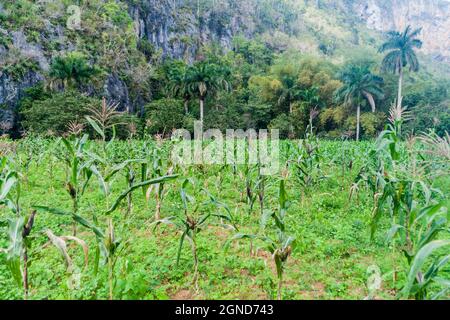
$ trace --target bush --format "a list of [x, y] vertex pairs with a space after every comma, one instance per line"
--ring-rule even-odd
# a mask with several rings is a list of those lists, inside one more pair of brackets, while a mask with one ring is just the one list
[[40, 100], [29, 101], [21, 105], [21, 114], [23, 118], [22, 124], [25, 130], [35, 133], [42, 134], [61, 135], [67, 132], [67, 126], [70, 121], [84, 122], [84, 117], [87, 113], [86, 108], [95, 104], [101, 103], [98, 99], [94, 99], [83, 95], [77, 92], [69, 91], [62, 93], [56, 93], [51, 96], [45, 95], [41, 93], [40, 96], [44, 96], [44, 99]]
[[287, 114], [281, 114], [270, 122], [269, 127], [269, 129], [273, 130], [274, 129], [278, 129], [280, 132], [280, 138], [288, 138], [290, 130], [291, 123], [291, 119], [290, 118]]
[[146, 124], [147, 132], [151, 134], [170, 134], [173, 129], [183, 128], [184, 120], [184, 112], [183, 101], [175, 99], [164, 98], [150, 103], [145, 106], [145, 110]]
[[418, 106], [411, 109], [413, 118], [412, 121], [406, 123], [406, 130], [408, 131], [417, 133], [422, 132], [426, 132], [430, 129], [434, 129], [436, 133], [440, 136], [444, 136], [446, 131], [450, 133], [450, 101], [445, 101], [437, 105], [428, 104], [424, 106]]
[[383, 130], [383, 127], [386, 122], [386, 116], [382, 113], [363, 113], [361, 116], [361, 127], [363, 131], [363, 135], [368, 138], [370, 138], [375, 137], [378, 133], [379, 132]]
[[115, 126], [116, 134], [116, 138], [121, 139], [126, 139], [131, 136], [136, 137], [142, 136], [142, 131], [140, 128], [140, 122], [139, 118], [135, 115], [124, 112], [116, 119], [118, 124]]

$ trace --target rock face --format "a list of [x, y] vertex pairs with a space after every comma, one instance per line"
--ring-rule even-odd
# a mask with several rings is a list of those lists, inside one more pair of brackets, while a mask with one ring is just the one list
[[249, 36], [253, 34], [254, 24], [251, 12], [255, 0], [243, 1], [226, 0], [216, 1], [214, 5], [206, 9], [196, 7], [197, 1], [175, 0], [142, 0], [137, 5], [135, 1], [128, 1], [129, 13], [135, 24], [135, 30], [138, 37], [149, 41], [156, 48], [162, 50], [163, 56], [177, 58], [193, 59], [199, 45], [213, 41], [220, 44], [222, 48], [230, 49], [232, 37], [239, 33]]
[[[28, 71], [20, 81], [14, 79], [8, 75], [4, 73], [0, 75], [0, 105], [3, 105], [3, 107], [0, 111], [0, 132], [7, 131], [13, 128], [15, 121], [15, 114], [16, 108], [18, 101], [23, 97], [24, 90], [35, 85], [44, 80], [44, 77], [40, 74], [33, 71]], [[6, 128], [2, 128], [3, 125]]]
[[112, 74], [107, 76], [104, 86], [104, 92], [106, 97], [108, 101], [113, 101], [120, 104], [118, 105], [123, 108], [130, 108], [130, 102], [128, 89], [125, 83], [121, 80], [117, 74]]
[[[216, 1], [215, 5], [205, 10], [204, 8], [198, 11], [195, 5], [196, 1], [176, 0], [141, 0], [137, 6], [136, 1], [129, 1], [129, 12], [135, 23], [136, 34], [142, 39], [146, 39], [163, 52], [163, 55], [178, 58], [192, 58], [199, 43], [206, 43], [212, 40], [219, 42], [222, 48], [231, 48], [231, 38], [238, 33], [250, 37], [262, 31], [258, 24], [265, 18], [259, 15], [261, 2], [254, 0], [242, 1], [228, 0]], [[423, 27], [422, 38], [424, 43], [423, 52], [432, 55], [439, 60], [444, 60], [450, 62], [450, 1], [445, 0], [316, 0], [305, 0], [306, 5], [341, 11], [340, 13], [358, 18], [370, 28], [378, 31], [403, 30], [408, 24], [415, 28]], [[278, 30], [268, 30], [273, 33]]]
[[410, 25], [414, 28], [422, 27], [422, 38], [424, 43], [423, 50], [424, 53], [433, 55], [437, 59], [450, 62], [450, 2], [446, 0], [367, 0], [363, 1], [355, 1], [354, 8], [356, 14], [366, 21], [368, 27], [380, 31], [399, 30], [403, 30], [406, 26]]

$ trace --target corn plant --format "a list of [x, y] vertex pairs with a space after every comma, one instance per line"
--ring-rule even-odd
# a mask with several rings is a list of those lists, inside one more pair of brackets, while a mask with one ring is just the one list
[[[132, 165], [128, 165], [130, 166], [126, 166], [125, 176], [125, 180], [128, 187], [129, 188], [131, 188], [134, 184], [136, 177], [135, 172]], [[129, 193], [127, 196], [127, 216], [131, 213], [132, 209], [132, 193]]]
[[425, 273], [421, 271], [425, 263], [438, 248], [445, 246], [448, 241], [444, 240], [437, 240], [438, 234], [448, 233], [447, 218], [441, 202], [442, 193], [429, 185], [426, 176], [419, 174], [424, 170], [417, 170], [421, 165], [413, 155], [413, 139], [411, 139], [409, 156], [402, 156], [403, 152], [401, 133], [405, 110], [394, 107], [391, 111], [390, 122], [377, 140], [376, 147], [370, 154], [371, 158], [358, 176], [357, 183], [364, 182], [369, 186], [374, 196], [374, 206], [371, 227], [371, 233], [372, 239], [379, 226], [379, 221], [385, 213], [389, 214], [391, 221], [391, 227], [388, 233], [388, 239], [393, 241], [394, 246], [401, 250], [405, 256], [408, 264], [407, 279], [399, 297], [408, 297], [413, 296], [417, 299], [426, 299], [429, 285], [437, 279], [439, 270], [443, 267], [450, 257], [446, 256], [440, 258], [433, 263]]
[[[66, 152], [65, 157], [65, 161], [67, 173], [66, 189], [72, 201], [72, 212], [74, 217], [78, 216], [79, 203], [89, 183], [92, 176], [95, 175], [98, 179], [100, 185], [104, 194], [108, 194], [109, 189], [102, 175], [97, 168], [92, 158], [87, 155], [85, 148], [89, 136], [85, 135], [81, 138], [75, 138], [72, 142], [64, 138], [61, 139], [65, 147]], [[76, 224], [74, 220], [72, 227], [73, 229], [73, 236], [76, 236]]]
[[[73, 229], [75, 234], [77, 229], [76, 226], [78, 224], [92, 231], [95, 235], [97, 240], [104, 238], [104, 233], [98, 228], [94, 215], [94, 223], [81, 216], [78, 212], [74, 210], [70, 211], [64, 210], [57, 208], [48, 207], [48, 206], [35, 205], [33, 208], [39, 211], [46, 212], [58, 216], [71, 217]], [[95, 275], [97, 272], [99, 262], [100, 250], [97, 246], [96, 255], [94, 270]], [[76, 237], [74, 234], [71, 239], [75, 241]]]
[[246, 163], [243, 168], [241, 175], [245, 183], [245, 192], [246, 200], [248, 207], [248, 212], [250, 215], [253, 211], [253, 208], [255, 203], [258, 198], [258, 193], [257, 191], [259, 187], [260, 178], [259, 180], [260, 174], [255, 179], [255, 171], [259, 168], [256, 166], [252, 166]]
[[[165, 176], [171, 175], [173, 171], [173, 167], [169, 167], [165, 173], [165, 169], [164, 171], [162, 152], [161, 148], [157, 147], [153, 150], [152, 165], [152, 172], [151, 176], [154, 177], [162, 176], [167, 175]], [[148, 201], [150, 197], [151, 193], [154, 187], [156, 205], [155, 216], [155, 220], [161, 220], [161, 209], [163, 198], [165, 194], [165, 185], [164, 180], [163, 182], [153, 185], [147, 189], [145, 193], [146, 195], [146, 200]]]
[[[450, 245], [450, 240], [440, 240], [437, 238], [439, 234], [450, 234], [450, 228], [448, 228], [447, 210], [442, 203], [419, 208], [414, 201], [411, 209], [408, 222], [403, 225], [393, 225], [388, 234], [388, 240], [392, 239], [402, 231], [407, 235], [406, 238], [401, 239], [401, 249], [407, 260], [408, 268], [406, 269], [407, 277], [406, 283], [400, 293], [400, 297], [408, 298], [412, 296], [420, 300], [428, 298], [428, 288], [433, 282], [441, 285], [445, 288], [432, 298], [436, 299], [444, 295], [450, 288], [450, 283], [444, 279], [439, 277], [439, 273], [450, 259], [450, 255], [446, 253], [436, 254], [439, 248]], [[425, 266], [426, 261], [430, 259], [434, 253], [434, 262], [423, 272], [422, 270]]]
[[9, 237], [9, 245], [7, 249], [0, 250], [0, 252], [4, 252], [6, 255], [7, 266], [16, 282], [19, 286], [23, 286], [25, 301], [28, 297], [29, 293], [29, 286], [28, 267], [29, 261], [28, 252], [31, 246], [31, 240], [30, 235], [34, 222], [36, 211], [33, 211], [27, 221], [24, 216], [8, 219], [9, 223], [9, 229], [8, 233]]
[[293, 166], [295, 175], [298, 181], [305, 191], [307, 191], [320, 180], [324, 178], [321, 174], [320, 162], [321, 158], [318, 138], [312, 134], [307, 130], [305, 134], [305, 139], [303, 139], [299, 145], [294, 144], [292, 155], [294, 158], [289, 161]]
[[94, 107], [88, 108], [88, 111], [90, 111], [91, 116], [86, 116], [86, 119], [95, 131], [99, 134], [102, 139], [103, 156], [106, 157], [107, 150], [106, 149], [108, 145], [106, 142], [107, 138], [107, 132], [110, 128], [112, 131], [112, 137], [111, 141], [114, 141], [116, 132], [115, 130], [115, 126], [120, 124], [117, 120], [121, 113], [117, 111], [118, 103], [107, 103], [104, 97], [100, 108]]
[[438, 136], [435, 132], [431, 131], [420, 135], [418, 139], [423, 145], [423, 149], [421, 151], [421, 157], [423, 165], [426, 169], [429, 179], [433, 179], [442, 175], [446, 175], [450, 170], [450, 136], [447, 131], [443, 137]]
[[97, 237], [98, 242], [101, 254], [103, 255], [108, 271], [108, 277], [109, 299], [113, 301], [114, 295], [113, 295], [115, 283], [114, 272], [117, 261], [119, 257], [124, 251], [127, 247], [126, 242], [121, 240], [116, 237], [113, 223], [112, 219], [108, 219], [108, 225], [105, 233]]
[[19, 174], [10, 168], [9, 160], [3, 156], [0, 161], [0, 205], [6, 205], [12, 212], [15, 216], [8, 219], [9, 229], [8, 228], [9, 246], [5, 249], [0, 249], [6, 256], [7, 266], [13, 277], [18, 285], [23, 287], [25, 301], [28, 297], [29, 290], [28, 271], [28, 266], [29, 262], [28, 255], [28, 251], [31, 246], [31, 241], [30, 234], [33, 227], [36, 214], [34, 210], [27, 219], [23, 214], [20, 205], [20, 200], [21, 190], [19, 180]]
[[[91, 222], [82, 217], [77, 214], [43, 206], [34, 206], [38, 210], [45, 211], [56, 215], [71, 216], [75, 223], [76, 222], [90, 230], [95, 234], [97, 242], [97, 249], [95, 255], [94, 274], [96, 274], [100, 263], [100, 257], [103, 256], [108, 269], [108, 278], [109, 298], [113, 300], [114, 276], [114, 269], [119, 253], [121, 253], [125, 246], [121, 247], [121, 242], [115, 237], [114, 228], [111, 219], [108, 219], [108, 225], [106, 231], [104, 232], [98, 227], [98, 223], [94, 216], [94, 222]], [[84, 242], [75, 236], [56, 237], [52, 237], [53, 233], [45, 232], [55, 246], [60, 250], [67, 262], [67, 255], [63, 252], [64, 244], [60, 241], [71, 240], [78, 242], [81, 246]]]
[[[242, 239], [259, 240], [264, 244], [263, 248], [268, 251], [272, 256], [276, 267], [278, 280], [277, 297], [280, 301], [282, 297], [282, 292], [283, 276], [286, 262], [292, 251], [292, 247], [294, 244], [295, 238], [287, 234], [286, 229], [286, 213], [289, 207], [289, 203], [285, 189], [285, 181], [281, 179], [279, 186], [279, 193], [278, 197], [279, 207], [277, 211], [265, 210], [260, 222], [261, 228], [260, 234], [252, 234], [236, 233], [226, 244], [224, 249], [228, 250], [231, 241]], [[269, 228], [269, 221], [272, 219], [274, 223], [270, 225], [273, 228]]]
[[45, 232], [51, 243], [57, 248], [64, 260], [66, 267], [66, 271], [69, 277], [68, 285], [69, 289], [74, 289], [78, 274], [77, 275], [76, 269], [77, 269], [74, 265], [73, 260], [69, 254], [67, 246], [67, 241], [72, 241], [78, 244], [82, 248], [84, 255], [84, 267], [86, 268], [88, 265], [88, 259], [89, 249], [85, 241], [79, 238], [72, 236], [56, 236], [49, 228]]
[[24, 173], [23, 178], [26, 184], [28, 184], [28, 178], [30, 169], [33, 163], [39, 163], [40, 158], [44, 155], [43, 149], [44, 150], [42, 141], [39, 137], [29, 136], [22, 141], [19, 145], [19, 151], [15, 160], [16, 164], [20, 166], [21, 170]]
[[[194, 181], [187, 179], [184, 180], [180, 189], [180, 196], [183, 208], [183, 215], [178, 215], [159, 220], [154, 222], [155, 228], [161, 224], [172, 226], [181, 234], [177, 254], [176, 261], [177, 267], [179, 264], [181, 253], [185, 239], [189, 242], [191, 246], [193, 259], [194, 273], [192, 283], [198, 291], [198, 281], [199, 273], [198, 268], [199, 262], [197, 248], [197, 235], [203, 230], [212, 225], [219, 225], [234, 230], [233, 219], [227, 206], [218, 201], [205, 190], [198, 187]], [[193, 187], [193, 192], [196, 192], [198, 197], [199, 192], [203, 191], [209, 198], [208, 202], [200, 203], [188, 193], [188, 186]], [[225, 209], [225, 214], [205, 212], [205, 207], [210, 204]], [[213, 221], [213, 218], [220, 218], [220, 223]], [[223, 223], [224, 220], [231, 224]]]
[[[418, 208], [414, 204], [406, 226], [407, 229], [405, 233], [408, 235], [402, 249], [408, 263], [407, 276], [406, 284], [400, 293], [400, 297], [409, 298], [411, 295], [420, 300], [428, 298], [428, 288], [434, 282], [443, 286], [445, 288], [432, 298], [436, 299], [444, 295], [446, 291], [450, 289], [450, 283], [444, 279], [439, 277], [439, 273], [450, 259], [450, 254], [443, 252], [437, 252], [439, 248], [449, 246], [450, 240], [438, 240], [439, 234], [450, 234], [450, 228], [448, 228], [447, 211], [442, 202], [434, 205]], [[405, 226], [399, 225], [393, 225], [389, 234], [389, 238], [394, 237], [401, 230], [405, 228]], [[423, 272], [422, 270], [425, 266], [426, 261], [432, 257], [434, 253], [434, 262]]]

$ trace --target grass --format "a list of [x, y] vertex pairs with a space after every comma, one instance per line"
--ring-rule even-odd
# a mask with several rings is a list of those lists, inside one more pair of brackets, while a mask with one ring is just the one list
[[[362, 299], [367, 296], [368, 267], [374, 265], [380, 268], [382, 275], [382, 287], [374, 296], [379, 299], [394, 299], [406, 275], [400, 272], [394, 282], [393, 268], [407, 263], [400, 253], [385, 245], [383, 232], [378, 232], [374, 240], [370, 240], [369, 227], [374, 200], [362, 189], [355, 198], [349, 201], [349, 190], [372, 142], [346, 143], [353, 156], [352, 169], [339, 163], [342, 142], [321, 141], [322, 171], [326, 178], [306, 191], [292, 178], [287, 180], [286, 188], [291, 205], [286, 215], [288, 230], [297, 240], [284, 272], [283, 299]], [[133, 211], [126, 217], [126, 201], [110, 216], [114, 222], [116, 237], [125, 242], [125, 252], [119, 257], [115, 271], [114, 298], [120, 299], [276, 299], [277, 282], [275, 265], [270, 255], [258, 248], [251, 256], [249, 241], [234, 241], [227, 253], [222, 247], [234, 232], [212, 225], [200, 233], [197, 238], [199, 261], [199, 291], [192, 287], [193, 260], [188, 242], [183, 245], [179, 266], [175, 265], [180, 235], [174, 228], [164, 226], [154, 229], [151, 224], [156, 208], [155, 197], [151, 196], [147, 204], [140, 190], [133, 193]], [[91, 231], [79, 225], [77, 236], [89, 244], [89, 266], [83, 269], [83, 254], [79, 246], [70, 243], [69, 251], [79, 272], [69, 283], [64, 261], [56, 248], [48, 245], [43, 231], [48, 228], [58, 235], [71, 235], [71, 219], [38, 212], [32, 234], [35, 239], [29, 255], [30, 299], [108, 299], [108, 268], [101, 268], [96, 276], [93, 270], [96, 239]], [[250, 215], [245, 198], [245, 179], [233, 174], [230, 168], [207, 167], [202, 170], [194, 168], [189, 171], [205, 189], [229, 207], [241, 232], [255, 233], [259, 224], [259, 205], [257, 200]], [[49, 174], [47, 158], [43, 157], [42, 161], [32, 163], [22, 187], [22, 210], [29, 212], [33, 204], [68, 209], [72, 206], [64, 186], [65, 176], [64, 169], [59, 163], [55, 168], [52, 180]], [[106, 202], [96, 182], [90, 184], [79, 205], [79, 213], [91, 221], [95, 215], [104, 231], [106, 224]], [[167, 193], [162, 203], [161, 214], [163, 218], [182, 213], [183, 208], [179, 193], [183, 178], [166, 184]], [[0, 255], [0, 299], [22, 299], [23, 293], [12, 279], [6, 267], [4, 255]], [[268, 177], [265, 206], [270, 209], [277, 209], [277, 177]], [[0, 210], [0, 247], [7, 247], [6, 218], [12, 215], [5, 207]], [[108, 200], [109, 206], [127, 186], [124, 179], [117, 177]], [[450, 181], [448, 177], [437, 180], [438, 187], [448, 188]], [[218, 211], [213, 206], [207, 206], [202, 210]], [[381, 224], [388, 230], [390, 222], [386, 220]]]

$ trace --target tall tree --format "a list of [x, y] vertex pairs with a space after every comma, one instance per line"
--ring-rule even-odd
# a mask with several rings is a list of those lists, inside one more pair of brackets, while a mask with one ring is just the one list
[[204, 114], [204, 105], [207, 95], [212, 93], [215, 91], [222, 89], [229, 90], [229, 83], [227, 80], [227, 76], [230, 71], [225, 68], [209, 62], [201, 61], [191, 66], [187, 71], [186, 79], [187, 83], [187, 87], [190, 93], [198, 96], [200, 107], [200, 120], [203, 124]]
[[420, 49], [422, 46], [422, 41], [417, 38], [422, 29], [412, 30], [410, 26], [408, 26], [403, 33], [392, 31], [388, 33], [388, 39], [379, 49], [380, 52], [388, 52], [382, 62], [382, 70], [385, 71], [392, 72], [399, 75], [397, 107], [401, 109], [402, 99], [402, 89], [404, 68], [409, 65], [410, 71], [417, 72], [419, 69], [419, 62], [414, 49]]
[[376, 109], [375, 98], [383, 98], [383, 92], [380, 86], [383, 82], [382, 78], [371, 73], [370, 69], [368, 65], [349, 65], [340, 73], [340, 78], [343, 83], [342, 87], [336, 91], [336, 98], [338, 101], [342, 101], [349, 106], [357, 108], [357, 117], [356, 140], [359, 141], [360, 137], [360, 126], [361, 106], [368, 101], [374, 113]]
[[[284, 109], [287, 105], [288, 109], [289, 115], [292, 116], [294, 103], [299, 100], [301, 89], [298, 83], [298, 66], [289, 64], [282, 64], [273, 67], [272, 72], [277, 78], [280, 84], [279, 91], [278, 105]], [[292, 136], [294, 133], [294, 127], [292, 123], [290, 123], [289, 128], [289, 134]]]
[[181, 61], [177, 61], [168, 66], [167, 75], [169, 82], [169, 88], [172, 93], [176, 96], [182, 97], [184, 104], [185, 114], [189, 113], [188, 105], [191, 98], [191, 93], [189, 89], [188, 74], [188, 68], [186, 64]]

